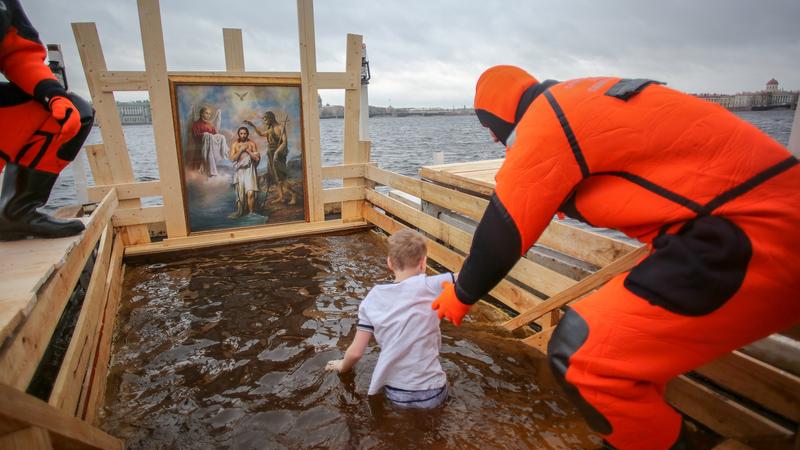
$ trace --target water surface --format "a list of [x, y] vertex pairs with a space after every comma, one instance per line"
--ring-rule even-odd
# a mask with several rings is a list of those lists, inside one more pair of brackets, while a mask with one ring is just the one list
[[103, 429], [126, 440], [127, 448], [430, 448], [517, 448], [592, 449], [600, 444], [556, 384], [542, 355], [488, 324], [502, 320], [491, 307], [478, 305], [460, 328], [444, 323], [441, 359], [451, 387], [451, 396], [439, 410], [419, 412], [399, 411], [385, 404], [382, 396], [367, 397], [368, 384], [380, 349], [373, 343], [352, 373], [340, 376], [323, 371], [326, 361], [340, 358], [355, 335], [358, 304], [374, 284], [392, 281], [385, 264], [385, 241], [372, 231], [352, 235], [295, 239], [207, 250], [127, 264], [121, 308], [117, 321], [105, 405], [101, 413]]

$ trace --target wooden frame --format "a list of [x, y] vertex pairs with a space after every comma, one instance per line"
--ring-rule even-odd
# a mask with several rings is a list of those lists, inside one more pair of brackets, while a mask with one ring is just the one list
[[[187, 225], [190, 233], [214, 231], [304, 221], [308, 221], [308, 182], [303, 127], [303, 99], [299, 79], [294, 77], [230, 77], [174, 76], [169, 79], [180, 172], [180, 178]], [[230, 154], [218, 156], [230, 158], [237, 143], [236, 130], [246, 129], [258, 157], [255, 163], [260, 169], [252, 169], [254, 160], [244, 152], [250, 169], [244, 169], [256, 190], [240, 188], [238, 193], [230, 188], [228, 181], [237, 172], [234, 168], [228, 173], [222, 158], [218, 163], [215, 155], [200, 159], [199, 149], [192, 146], [201, 144], [196, 135], [201, 128], [208, 131], [226, 151], [230, 146]], [[286, 151], [282, 160], [279, 153], [273, 154], [261, 137], [261, 127], [253, 123], [263, 114], [265, 119], [271, 113], [272, 124], [286, 132]], [[201, 196], [207, 205], [209, 196], [232, 194], [235, 198], [223, 200], [236, 205], [229, 211], [209, 217], [192, 202], [192, 195]], [[289, 178], [284, 182], [280, 181], [290, 169], [291, 156], [296, 150], [299, 154], [300, 166], [300, 186], [290, 187]], [[296, 201], [295, 195], [303, 197], [300, 206], [272, 206], [270, 187], [283, 197], [284, 189], [290, 189], [292, 201]], [[272, 215], [293, 211], [292, 217], [275, 220]], [[209, 108], [215, 108], [218, 121], [213, 125]], [[259, 217], [248, 216], [247, 212], [263, 214]], [[265, 193], [265, 199], [261, 201], [259, 193]], [[215, 221], [216, 226], [207, 225], [208, 221]], [[260, 175], [256, 186], [255, 173]], [[226, 117], [222, 120], [223, 110]]]

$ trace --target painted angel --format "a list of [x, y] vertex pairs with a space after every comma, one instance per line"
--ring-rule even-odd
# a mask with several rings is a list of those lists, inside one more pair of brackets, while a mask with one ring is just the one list
[[209, 106], [203, 105], [198, 108], [194, 107], [192, 113], [192, 120], [190, 134], [190, 159], [189, 164], [191, 168], [210, 178], [218, 175], [217, 166], [218, 161], [225, 159], [229, 149], [225, 136], [219, 133], [222, 118], [220, 108], [213, 112]]

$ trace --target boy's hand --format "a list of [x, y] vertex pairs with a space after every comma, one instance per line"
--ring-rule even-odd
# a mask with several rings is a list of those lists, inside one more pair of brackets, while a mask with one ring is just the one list
[[446, 318], [452, 322], [456, 326], [460, 325], [463, 317], [468, 312], [471, 305], [467, 305], [461, 302], [456, 296], [454, 284], [450, 282], [443, 282], [441, 285], [443, 290], [439, 296], [432, 302], [432, 309], [437, 311], [439, 319]]
[[325, 371], [332, 372], [337, 372], [341, 373], [342, 369], [343, 360], [332, 360], [327, 363], [325, 367]]

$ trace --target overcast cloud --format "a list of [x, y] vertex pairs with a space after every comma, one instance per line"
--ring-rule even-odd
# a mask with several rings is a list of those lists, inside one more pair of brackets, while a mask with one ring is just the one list
[[[513, 64], [523, 67], [540, 79], [563, 79], [601, 75], [655, 78], [683, 91], [731, 93], [760, 90], [770, 78], [776, 78], [784, 89], [800, 90], [800, 0], [682, 0], [662, 2], [627, 0], [538, 1], [316, 0], [315, 7], [317, 64], [320, 71], [344, 71], [346, 33], [363, 34], [374, 76], [369, 90], [370, 104], [386, 106], [471, 106], [475, 80], [484, 69], [496, 64]], [[161, 12], [169, 70], [225, 70], [222, 28], [242, 28], [247, 71], [299, 71], [296, 1], [251, 1], [161, 0]], [[96, 22], [109, 70], [144, 70], [136, 0], [23, 0], [23, 5], [44, 42], [62, 44], [72, 90], [88, 95], [70, 22]], [[321, 91], [324, 103], [342, 104], [343, 92]], [[146, 93], [117, 93], [119, 100], [146, 98]]]

